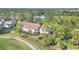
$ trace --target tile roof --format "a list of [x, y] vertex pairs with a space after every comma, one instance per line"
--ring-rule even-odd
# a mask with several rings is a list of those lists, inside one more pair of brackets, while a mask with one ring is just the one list
[[43, 25], [42, 24], [41, 29], [46, 29], [46, 27], [47, 26]]
[[12, 24], [12, 21], [5, 21], [5, 24]]
[[26, 22], [24, 23], [23, 24], [23, 28], [29, 28], [30, 29], [37, 30], [42, 26], [39, 24], [34, 23]]

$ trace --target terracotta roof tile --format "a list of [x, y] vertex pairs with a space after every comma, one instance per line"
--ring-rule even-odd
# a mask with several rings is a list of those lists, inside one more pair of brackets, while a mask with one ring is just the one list
[[32, 29], [35, 30], [39, 29], [41, 25], [39, 24], [27, 22], [25, 22], [24, 24], [23, 22], [23, 27], [26, 28]]

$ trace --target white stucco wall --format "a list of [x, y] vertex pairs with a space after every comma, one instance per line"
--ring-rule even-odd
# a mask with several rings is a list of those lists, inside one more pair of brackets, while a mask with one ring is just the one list
[[9, 26], [8, 25], [4, 25], [4, 27], [8, 28]]
[[23, 31], [28, 32], [28, 29], [24, 28], [22, 28]]
[[31, 30], [33, 34], [35, 31], [36, 30], [30, 29], [22, 28], [23, 31], [28, 32], [30, 31], [28, 30]]
[[40, 33], [49, 33], [47, 31], [40, 29]]
[[[31, 28], [30, 30], [32, 31], [32, 33], [36, 32], [45, 33], [49, 33], [46, 31], [41, 29], [36, 31], [32, 29]], [[28, 29], [24, 28], [22, 28], [23, 31], [28, 32], [29, 32], [29, 30], [29, 29]]]

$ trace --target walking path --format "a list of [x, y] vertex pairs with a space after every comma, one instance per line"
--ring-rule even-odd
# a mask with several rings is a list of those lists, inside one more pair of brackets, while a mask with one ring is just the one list
[[21, 38], [16, 37], [12, 37], [12, 39], [14, 39], [23, 43], [24, 43], [34, 50], [36, 50], [36, 48], [30, 43], [26, 41]]

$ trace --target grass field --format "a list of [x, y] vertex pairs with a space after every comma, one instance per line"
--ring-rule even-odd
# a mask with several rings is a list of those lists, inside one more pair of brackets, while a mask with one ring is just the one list
[[15, 40], [12, 40], [4, 38], [0, 38], [0, 50], [31, 50], [31, 48], [25, 45], [25, 44]]

